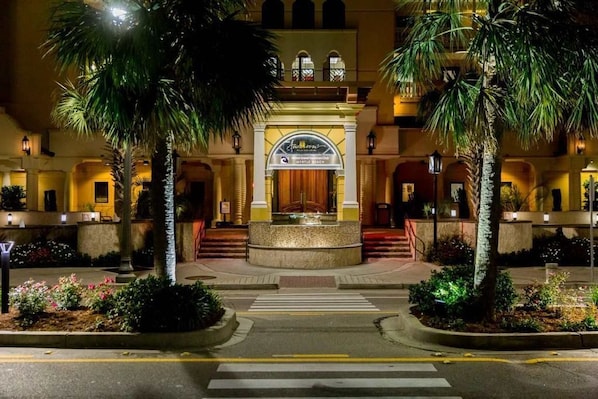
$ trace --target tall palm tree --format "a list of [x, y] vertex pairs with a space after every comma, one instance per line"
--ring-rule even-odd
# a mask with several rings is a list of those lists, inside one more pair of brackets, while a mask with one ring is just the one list
[[183, 149], [207, 148], [211, 137], [220, 137], [250, 122], [267, 111], [278, 81], [271, 72], [270, 59], [276, 51], [270, 34], [251, 23], [238, 19], [237, 14], [246, 6], [243, 0], [72, 0], [59, 3], [53, 11], [48, 39], [45, 46], [63, 69], [75, 66], [81, 73], [75, 83], [63, 86], [62, 96], [56, 108], [61, 125], [86, 134], [100, 130], [111, 143], [122, 146], [143, 145], [153, 154], [152, 171], [152, 199], [154, 223], [155, 273], [175, 281], [175, 267], [173, 146]]
[[525, 149], [540, 140], [552, 140], [553, 134], [561, 128], [571, 132], [587, 129], [594, 136], [598, 131], [598, 105], [594, 100], [598, 92], [598, 49], [596, 45], [596, 29], [581, 21], [581, 0], [449, 0], [440, 2], [400, 0], [399, 7], [405, 7], [415, 18], [406, 43], [390, 54], [381, 68], [392, 87], [399, 92], [409, 81], [428, 89], [438, 80], [449, 60], [448, 51], [465, 48], [464, 66], [476, 75], [462, 73], [444, 90], [426, 125], [427, 130], [439, 135], [445, 142], [452, 140], [458, 149], [470, 152], [481, 145], [482, 165], [474, 280], [480, 294], [481, 318], [493, 318], [497, 270], [498, 235], [500, 215], [500, 184], [502, 139], [506, 131], [516, 134]]

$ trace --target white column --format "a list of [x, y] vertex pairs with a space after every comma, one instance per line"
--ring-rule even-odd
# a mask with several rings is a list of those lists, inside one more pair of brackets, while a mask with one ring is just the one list
[[11, 184], [11, 175], [10, 171], [5, 171], [1, 173], [3, 173], [2, 186], [10, 186]]
[[356, 123], [348, 123], [344, 125], [346, 146], [345, 151], [346, 151], [345, 158], [345, 182], [343, 208], [348, 209], [352, 208], [354, 209], [358, 209], [359, 205], [357, 201], [356, 167]]
[[265, 124], [254, 124], [254, 145], [253, 154], [254, 158], [253, 177], [253, 199], [251, 205], [251, 220], [263, 220], [266, 216], [268, 205], [266, 198], [266, 192], [265, 185], [266, 181], [265, 148]]

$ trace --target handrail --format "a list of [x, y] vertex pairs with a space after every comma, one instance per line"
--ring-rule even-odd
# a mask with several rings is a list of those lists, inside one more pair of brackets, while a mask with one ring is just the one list
[[[414, 256], [412, 257], [415, 259], [417, 258], [416, 253], [420, 253], [423, 256], [425, 256], [426, 246], [424, 241], [419, 237], [415, 233], [412, 226], [409, 218], [404, 218], [405, 223], [404, 223], [406, 234], [410, 248], [410, 250]], [[421, 242], [423, 250], [417, 250], [417, 241]]]

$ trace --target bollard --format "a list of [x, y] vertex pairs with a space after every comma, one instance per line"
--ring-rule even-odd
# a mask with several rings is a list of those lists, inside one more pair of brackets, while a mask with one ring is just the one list
[[9, 300], [8, 295], [10, 287], [9, 285], [10, 277], [9, 279], [10, 259], [10, 252], [14, 244], [14, 241], [7, 242], [0, 242], [1, 258], [1, 313], [8, 313], [9, 309]]

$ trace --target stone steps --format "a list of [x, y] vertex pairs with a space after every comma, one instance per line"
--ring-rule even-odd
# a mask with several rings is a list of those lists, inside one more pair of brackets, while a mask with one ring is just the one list
[[239, 228], [232, 228], [228, 229], [212, 229], [206, 230], [206, 235], [202, 240], [197, 254], [197, 258], [226, 258], [245, 259], [246, 255], [247, 229]]
[[363, 235], [363, 258], [391, 258], [412, 259], [409, 243], [407, 237], [404, 236], [402, 231], [396, 230], [377, 231], [375, 230], [364, 230]]

